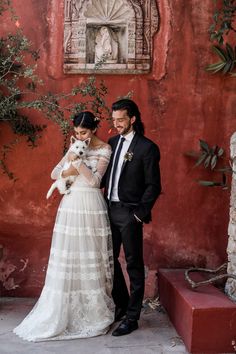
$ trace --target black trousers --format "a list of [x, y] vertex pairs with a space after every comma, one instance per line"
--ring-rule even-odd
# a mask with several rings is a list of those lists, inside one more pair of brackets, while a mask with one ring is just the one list
[[[144, 273], [143, 250], [143, 226], [141, 222], [136, 221], [131, 207], [127, 206], [120, 202], [112, 202], [109, 208], [109, 214], [112, 233], [114, 257], [114, 281], [112, 295], [116, 308], [126, 309], [126, 314], [128, 318], [137, 320], [139, 319], [142, 306], [142, 302], [144, 294]], [[130, 292], [128, 292], [124, 277], [119, 260], [118, 259], [120, 253], [121, 245], [122, 243], [124, 251], [130, 283]]]

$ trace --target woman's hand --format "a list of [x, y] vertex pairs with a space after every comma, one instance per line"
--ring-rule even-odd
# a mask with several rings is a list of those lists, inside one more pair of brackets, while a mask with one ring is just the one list
[[79, 174], [77, 170], [74, 166], [71, 165], [67, 170], [62, 171], [61, 177], [62, 176], [64, 178], [68, 177], [69, 176], [77, 176]]
[[69, 152], [67, 157], [68, 161], [72, 162], [76, 160], [78, 157], [75, 153], [71, 152]]

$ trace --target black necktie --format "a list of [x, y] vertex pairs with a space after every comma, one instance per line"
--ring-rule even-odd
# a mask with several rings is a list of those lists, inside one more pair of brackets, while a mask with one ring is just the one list
[[116, 170], [117, 170], [118, 163], [119, 159], [123, 144], [125, 140], [125, 138], [123, 137], [121, 137], [119, 146], [118, 147], [117, 152], [115, 157], [115, 161], [114, 161], [112, 173], [110, 179], [111, 180], [111, 184], [109, 196], [109, 202], [111, 202], [112, 191], [114, 186]]

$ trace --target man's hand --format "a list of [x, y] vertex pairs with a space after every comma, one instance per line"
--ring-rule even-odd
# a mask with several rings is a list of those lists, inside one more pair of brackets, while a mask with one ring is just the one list
[[64, 178], [68, 177], [69, 176], [77, 176], [79, 174], [75, 167], [71, 165], [68, 169], [63, 171], [61, 176]]

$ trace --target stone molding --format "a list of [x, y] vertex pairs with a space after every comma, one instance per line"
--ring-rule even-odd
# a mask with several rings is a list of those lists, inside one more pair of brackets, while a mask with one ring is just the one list
[[[236, 173], [233, 172], [232, 177], [231, 193], [230, 202], [230, 211], [229, 216], [228, 235], [229, 235], [228, 242], [227, 250], [228, 258], [228, 265], [227, 272], [231, 274], [236, 274]], [[236, 301], [236, 280], [229, 278], [226, 283], [225, 290], [227, 294], [232, 300]], [[230, 145], [230, 154], [232, 161], [232, 167], [233, 171], [236, 171], [236, 132], [231, 136]]]
[[[129, 74], [146, 73], [151, 72], [153, 47], [153, 36], [158, 31], [159, 25], [159, 14], [156, 0], [64, 0], [64, 73], [68, 74], [79, 73], [97, 73], [122, 74], [120, 73]], [[99, 66], [99, 70], [96, 69], [96, 62], [103, 61]]]

